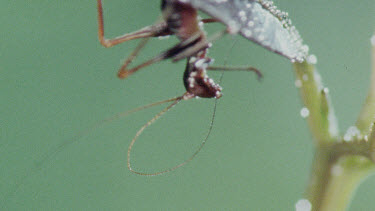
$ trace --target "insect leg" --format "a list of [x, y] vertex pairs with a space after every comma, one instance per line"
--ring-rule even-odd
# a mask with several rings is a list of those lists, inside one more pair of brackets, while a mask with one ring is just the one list
[[139, 52], [145, 45], [149, 38], [144, 38], [143, 40], [132, 53], [125, 62], [119, 70], [118, 75], [119, 78], [125, 78], [144, 67], [148, 66], [155, 63], [165, 59], [172, 58], [174, 62], [181, 60], [181, 59], [189, 57], [204, 49], [209, 47], [209, 43], [219, 38], [228, 32], [224, 30], [214, 35], [207, 40], [201, 40], [202, 35], [198, 33], [186, 40], [182, 41], [173, 47], [165, 51], [151, 59], [137, 66], [130, 69], [127, 69], [128, 66], [136, 56]]
[[241, 66], [235, 67], [236, 66], [232, 67], [210, 66], [209, 67], [208, 65], [207, 70], [214, 71], [246, 71], [253, 72], [257, 74], [258, 80], [260, 80], [263, 76], [263, 75], [260, 70], [257, 69], [253, 67], [249, 66], [245, 66], [239, 67]]
[[[149, 39], [150, 38], [144, 38], [141, 42], [128, 58], [124, 63], [119, 70], [118, 75], [119, 78], [125, 78], [144, 67], [148, 66], [152, 64], [168, 58], [173, 58], [177, 55], [183, 54], [191, 48], [198, 44], [199, 44], [201, 36], [200, 34], [196, 34], [188, 39], [181, 42], [177, 44], [171, 48], [163, 52], [151, 59], [135, 67], [129, 69], [127, 68], [128, 66], [137, 55], [139, 52], [145, 45]], [[199, 48], [202, 49], [202, 47]]]
[[100, 43], [105, 47], [111, 47], [124, 42], [131, 40], [140, 38], [144, 38], [158, 36], [162, 36], [171, 34], [167, 28], [167, 24], [165, 22], [157, 23], [157, 24], [145, 27], [137, 31], [130, 33], [111, 39], [106, 39], [104, 36], [104, 24], [103, 13], [102, 2], [101, 0], [97, 0], [98, 23], [98, 35]]
[[[134, 59], [138, 54], [143, 47], [145, 46], [149, 39], [150, 38], [144, 38], [133, 51], [129, 57], [128, 57], [124, 63], [120, 68], [118, 72], [118, 77], [123, 79], [124, 78], [128, 77], [128, 76], [141, 68], [156, 62], [159, 61], [157, 58], [154, 58], [147, 62], [136, 67], [131, 69], [127, 69], [127, 67]], [[154, 62], [151, 62], [152, 61]]]
[[173, 62], [176, 62], [182, 59], [192, 56], [198, 52], [206, 48], [210, 47], [210, 43], [220, 38], [226, 34], [227, 32], [227, 30], [223, 30], [213, 35], [206, 40], [201, 41], [188, 48], [185, 49], [177, 54], [173, 56]]
[[204, 23], [211, 23], [220, 22], [216, 19], [212, 18], [208, 18], [200, 20]]

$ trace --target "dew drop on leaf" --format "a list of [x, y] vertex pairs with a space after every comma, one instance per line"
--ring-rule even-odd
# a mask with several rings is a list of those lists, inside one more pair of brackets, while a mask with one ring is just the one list
[[300, 112], [300, 114], [303, 118], [307, 118], [308, 117], [310, 113], [308, 108], [304, 107], [303, 107]]
[[311, 211], [312, 207], [312, 206], [309, 200], [305, 199], [300, 199], [295, 205], [296, 211]]

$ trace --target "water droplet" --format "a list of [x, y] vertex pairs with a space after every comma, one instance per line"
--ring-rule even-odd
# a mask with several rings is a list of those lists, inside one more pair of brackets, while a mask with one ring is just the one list
[[228, 30], [229, 34], [237, 34], [239, 32], [240, 28], [236, 22], [237, 21], [232, 20], [230, 22], [229, 20], [228, 26]]
[[344, 140], [344, 141], [348, 142], [352, 140], [350, 139], [353, 137], [349, 136], [351, 135], [345, 134], [343, 138]]
[[364, 138], [364, 139], [367, 143], [368, 139], [368, 135], [365, 135]]
[[308, 80], [308, 75], [306, 74], [305, 73], [302, 77], [303, 80], [306, 81]]
[[324, 94], [328, 94], [329, 92], [329, 90], [326, 86], [323, 90]]
[[309, 200], [305, 199], [300, 199], [295, 205], [296, 211], [311, 211], [312, 207], [312, 206]]
[[246, 12], [242, 10], [237, 14], [240, 16], [246, 16]]
[[252, 32], [250, 30], [246, 29], [244, 31], [244, 35], [247, 37], [251, 37], [252, 36]]
[[168, 35], [165, 35], [167, 36], [159, 36], [158, 39], [161, 40], [168, 39], [172, 36]]
[[298, 79], [296, 80], [295, 81], [295, 86], [298, 88], [302, 87], [302, 81]]
[[308, 108], [304, 107], [303, 107], [300, 112], [300, 114], [303, 118], [307, 118], [308, 117], [310, 113]]
[[340, 176], [343, 172], [343, 168], [339, 165], [333, 165], [331, 169], [331, 174], [334, 176]]
[[348, 142], [350, 141], [354, 138], [352, 137], [360, 137], [361, 135], [359, 130], [356, 126], [353, 126], [349, 127], [345, 134], [343, 138], [345, 142], [346, 141]]
[[375, 46], [375, 35], [373, 35], [370, 40], [371, 40], [372, 47], [373, 46]]
[[207, 64], [205, 59], [200, 59], [196, 61], [194, 65], [196, 68], [200, 68], [205, 69], [205, 67]]
[[312, 54], [308, 56], [307, 61], [309, 64], [317, 64], [317, 57], [313, 54]]

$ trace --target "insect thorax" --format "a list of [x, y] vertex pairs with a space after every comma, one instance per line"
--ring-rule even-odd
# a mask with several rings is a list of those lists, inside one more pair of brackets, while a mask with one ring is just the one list
[[161, 5], [164, 20], [165, 20], [170, 31], [177, 35], [180, 40], [184, 40], [196, 34], [201, 32], [199, 25], [199, 22], [197, 14], [197, 10], [190, 5], [191, 4], [182, 3], [178, 1], [174, 0], [162, 0]]

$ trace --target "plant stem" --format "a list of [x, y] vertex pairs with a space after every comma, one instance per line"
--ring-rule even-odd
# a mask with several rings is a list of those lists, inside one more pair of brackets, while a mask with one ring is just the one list
[[328, 89], [324, 88], [319, 74], [316, 70], [314, 64], [310, 64], [306, 61], [302, 63], [294, 63], [294, 67], [296, 74], [296, 86], [300, 88], [300, 92], [303, 102], [304, 106], [308, 109], [309, 113], [308, 120], [310, 130], [313, 135], [316, 146], [330, 142], [333, 142], [338, 136], [338, 127], [336, 117], [335, 117], [333, 108], [331, 105], [330, 100], [328, 94]]
[[322, 193], [320, 202], [317, 210], [326, 211], [333, 211], [331, 210], [339, 211], [343, 211], [347, 209], [353, 195], [356, 189], [363, 180], [372, 172], [373, 168], [372, 163], [368, 160], [362, 157], [354, 156], [339, 158], [336, 163], [332, 163], [329, 170], [327, 168], [327, 177], [325, 182], [326, 184], [324, 193]]
[[361, 131], [362, 134], [368, 134], [370, 129], [370, 125], [374, 122], [375, 112], [375, 34], [374, 34], [371, 39], [372, 49], [372, 54], [371, 58], [372, 62], [372, 68], [370, 81], [370, 85], [367, 97], [365, 102], [359, 115], [358, 119], [356, 123], [357, 128]]
[[323, 148], [316, 151], [312, 167], [312, 175], [310, 176], [310, 180], [307, 189], [306, 197], [310, 202], [312, 204], [313, 210], [320, 210], [321, 204], [326, 192], [325, 187], [327, 187], [328, 179], [330, 175], [328, 173], [331, 168], [332, 164], [329, 162], [330, 158], [329, 159], [330, 155], [329, 151]]
[[347, 151], [353, 143], [333, 144], [319, 147], [316, 151], [313, 163], [312, 172], [306, 195], [312, 206], [313, 210], [320, 211], [337, 211], [346, 210], [349, 204], [352, 195], [362, 180], [373, 172], [375, 168], [372, 162], [362, 156], [349, 155], [346, 153], [353, 154], [365, 154], [367, 151], [367, 143], [362, 144], [357, 141], [356, 146], [357, 150]]
[[308, 121], [311, 133], [313, 134], [314, 141], [316, 148], [315, 156], [313, 161], [312, 170], [306, 193], [306, 197], [310, 202], [314, 211], [337, 211], [346, 210], [350, 202], [351, 197], [361, 181], [375, 171], [375, 166], [373, 162], [375, 159], [375, 127], [374, 124], [371, 131], [371, 125], [374, 120], [375, 112], [375, 48], [373, 44], [373, 67], [370, 90], [357, 122], [357, 126], [361, 134], [351, 134], [349, 142], [343, 141], [339, 135], [337, 125], [332, 106], [329, 99], [328, 92], [323, 86], [320, 77], [313, 64], [306, 62], [294, 64], [297, 79], [296, 84], [300, 89], [302, 100], [304, 105], [309, 111]]

